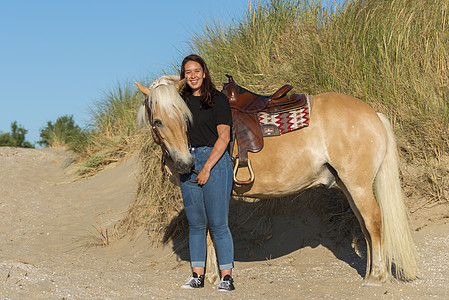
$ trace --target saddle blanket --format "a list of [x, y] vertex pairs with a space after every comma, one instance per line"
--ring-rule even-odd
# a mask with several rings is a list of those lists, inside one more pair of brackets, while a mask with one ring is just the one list
[[307, 96], [307, 101], [305, 105], [299, 108], [293, 109], [293, 110], [276, 113], [259, 112], [257, 115], [264, 136], [276, 136], [282, 134], [305, 127], [309, 125], [310, 115], [311, 96]]

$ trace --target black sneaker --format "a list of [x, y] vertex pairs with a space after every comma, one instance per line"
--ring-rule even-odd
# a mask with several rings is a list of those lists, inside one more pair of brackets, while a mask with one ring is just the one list
[[204, 286], [204, 275], [198, 275], [197, 273], [193, 272], [193, 276], [189, 278], [185, 284], [180, 287], [186, 289], [203, 288]]
[[230, 275], [225, 275], [220, 281], [218, 285], [218, 291], [230, 291], [235, 290], [235, 288], [233, 284], [234, 280], [233, 279]]

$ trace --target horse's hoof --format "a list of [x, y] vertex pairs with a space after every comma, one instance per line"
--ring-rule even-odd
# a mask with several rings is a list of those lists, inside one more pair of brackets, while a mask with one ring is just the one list
[[373, 280], [367, 279], [369, 280], [364, 281], [362, 285], [362, 286], [366, 287], [381, 286], [382, 286], [382, 282], [377, 280]]
[[215, 285], [219, 283], [220, 277], [215, 275], [207, 277], [207, 281], [211, 284], [214, 284]]

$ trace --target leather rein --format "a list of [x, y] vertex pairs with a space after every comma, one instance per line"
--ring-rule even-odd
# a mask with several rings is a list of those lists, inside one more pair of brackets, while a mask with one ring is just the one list
[[[170, 157], [170, 155], [165, 145], [162, 141], [162, 139], [157, 127], [154, 122], [153, 115], [151, 109], [149, 105], [149, 99], [147, 96], [144, 101], [145, 108], [148, 116], [150, 125], [150, 129], [154, 142], [161, 147], [162, 152], [161, 161], [161, 172], [165, 175], [163, 176], [167, 176], [167, 173], [165, 168], [166, 164], [166, 160]], [[197, 183], [197, 178], [193, 181], [183, 174], [180, 175], [184, 176], [189, 182], [196, 183]], [[198, 175], [198, 171], [194, 170], [192, 170], [192, 172]]]

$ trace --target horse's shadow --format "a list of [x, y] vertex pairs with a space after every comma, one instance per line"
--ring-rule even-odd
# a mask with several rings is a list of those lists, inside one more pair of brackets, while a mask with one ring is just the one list
[[[320, 245], [330, 250], [336, 257], [356, 270], [363, 278], [366, 270], [366, 246], [359, 225], [342, 192], [338, 188], [329, 189], [322, 187], [318, 187], [306, 191], [294, 196], [278, 199], [272, 199], [255, 201], [244, 199], [231, 198], [229, 222], [234, 241], [235, 255], [235, 261], [247, 262], [254, 261], [263, 261], [288, 255], [298, 250], [308, 247], [315, 248]], [[171, 222], [165, 231], [164, 242], [173, 241], [173, 250], [181, 260], [189, 261], [188, 240], [188, 225], [184, 209]], [[359, 250], [360, 257], [354, 249], [354, 245]]]

